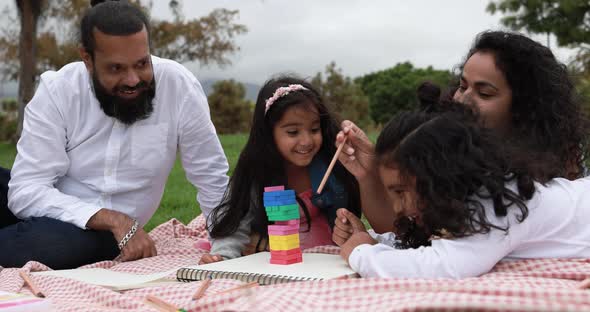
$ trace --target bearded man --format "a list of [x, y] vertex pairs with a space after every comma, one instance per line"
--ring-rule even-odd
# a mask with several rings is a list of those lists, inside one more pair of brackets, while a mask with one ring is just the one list
[[143, 228], [159, 206], [167, 178], [179, 152], [188, 179], [198, 190], [197, 199], [204, 214], [208, 214], [220, 201], [227, 185], [228, 164], [210, 117], [206, 96], [195, 76], [178, 63], [151, 55], [149, 22], [142, 10], [126, 1], [93, 1], [93, 7], [86, 12], [80, 25], [81, 43], [80, 54], [83, 62], [70, 63], [59, 70], [42, 73], [36, 94], [26, 107], [23, 131], [17, 146], [17, 154], [8, 186], [8, 209], [19, 220], [0, 228], [0, 267], [19, 267], [32, 260], [41, 262], [54, 269], [74, 268], [85, 264], [117, 258], [125, 261], [157, 255], [155, 244]]

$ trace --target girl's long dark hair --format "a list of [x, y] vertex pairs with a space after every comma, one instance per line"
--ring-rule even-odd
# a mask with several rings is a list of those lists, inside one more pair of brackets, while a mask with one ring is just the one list
[[577, 178], [583, 174], [583, 161], [588, 155], [587, 147], [589, 124], [580, 104], [566, 66], [558, 61], [549, 48], [521, 34], [501, 31], [486, 31], [478, 35], [463, 64], [458, 68], [462, 71], [465, 63], [476, 52], [487, 52], [493, 54], [496, 65], [504, 75], [512, 92], [512, 112], [511, 131], [505, 139], [513, 141], [532, 154], [536, 155], [538, 165], [527, 170], [539, 181], [546, 181], [555, 177]]
[[[478, 122], [477, 114], [467, 106], [456, 103], [443, 105], [449, 110], [440, 113], [408, 112], [399, 114], [387, 124], [377, 140], [376, 152], [380, 165], [398, 169], [405, 180], [415, 176], [423, 227], [410, 224], [403, 215], [395, 221], [397, 235], [403, 247], [416, 247], [429, 244], [428, 239], [431, 235], [461, 237], [477, 233], [485, 233], [493, 229], [509, 230], [487, 221], [485, 209], [478, 199], [490, 199], [493, 203], [494, 211], [497, 216], [506, 216], [509, 209], [520, 209], [519, 221], [523, 221], [528, 215], [528, 209], [524, 201], [531, 198], [535, 190], [534, 182], [526, 172], [510, 163], [512, 152], [503, 146], [491, 130], [481, 128]], [[517, 193], [507, 188], [506, 182], [516, 181]]]
[[[298, 78], [287, 76], [282, 76], [266, 82], [259, 92], [253, 117], [252, 126], [248, 140], [240, 155], [227, 189], [220, 204], [211, 213], [208, 220], [210, 235], [215, 238], [228, 236], [234, 233], [249, 210], [253, 208], [254, 220], [251, 226], [252, 232], [267, 236], [268, 221], [262, 201], [264, 186], [287, 185], [287, 178], [285, 174], [284, 161], [276, 147], [273, 136], [273, 128], [289, 107], [310, 105], [319, 112], [321, 130], [323, 141], [317, 156], [328, 164], [336, 150], [334, 144], [336, 136], [339, 130], [339, 123], [323, 102], [320, 95], [310, 83]], [[360, 197], [356, 180], [341, 164], [337, 162], [332, 173], [343, 185], [348, 193], [348, 209], [360, 216]], [[270, 98], [279, 87], [284, 87], [292, 84], [299, 84], [308, 89], [292, 92], [276, 100], [265, 115], [265, 100]], [[334, 220], [328, 220], [332, 225]]]

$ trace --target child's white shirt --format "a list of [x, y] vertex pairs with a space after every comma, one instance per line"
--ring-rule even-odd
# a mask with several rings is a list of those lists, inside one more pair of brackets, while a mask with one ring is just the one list
[[[476, 234], [468, 237], [456, 239], [438, 239], [432, 241], [432, 246], [415, 249], [395, 249], [390, 242], [394, 236], [386, 233], [378, 235], [379, 244], [373, 245], [365, 244], [357, 246], [352, 252], [348, 260], [351, 267], [363, 277], [461, 278], [478, 276], [490, 271], [498, 261], [505, 259], [548, 258], [590, 258], [590, 177], [572, 181], [559, 178], [551, 181], [545, 185], [536, 184], [536, 191], [532, 199], [526, 203], [529, 209], [529, 216], [520, 224], [517, 220], [521, 210], [514, 206], [509, 208], [507, 217], [498, 217], [494, 214], [492, 202], [487, 199], [480, 200], [486, 210], [486, 216], [491, 223], [504, 227], [510, 225], [508, 233], [500, 230], [492, 229], [487, 234]], [[514, 182], [509, 188], [516, 190]]]

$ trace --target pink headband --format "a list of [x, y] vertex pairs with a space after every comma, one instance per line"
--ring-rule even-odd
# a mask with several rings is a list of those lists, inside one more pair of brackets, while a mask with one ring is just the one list
[[269, 98], [266, 100], [265, 113], [266, 114], [269, 109], [274, 102], [280, 98], [289, 94], [290, 92], [295, 91], [304, 90], [308, 90], [307, 88], [299, 84], [292, 84], [286, 87], [280, 87], [274, 92], [273, 96]]

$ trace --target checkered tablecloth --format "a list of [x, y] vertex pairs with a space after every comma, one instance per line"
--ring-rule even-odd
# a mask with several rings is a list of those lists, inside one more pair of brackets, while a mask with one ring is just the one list
[[[579, 289], [580, 282], [590, 277], [590, 259], [547, 259], [506, 262], [499, 263], [493, 271], [480, 277], [461, 280], [383, 279], [355, 279], [292, 283], [252, 288], [218, 295], [220, 291], [240, 285], [240, 281], [228, 280], [214, 280], [202, 298], [194, 302], [191, 298], [201, 282], [173, 284], [126, 291], [121, 293], [101, 287], [57, 277], [45, 276], [34, 276], [34, 280], [42, 291], [51, 301], [56, 311], [159, 311], [144, 301], [148, 293], [190, 311], [292, 311], [296, 312], [309, 311], [590, 311], [590, 289]], [[204, 220], [201, 215], [186, 226], [174, 219], [157, 227], [150, 234], [156, 243], [159, 256], [126, 263], [107, 261], [84, 266], [84, 268], [107, 268], [112, 270], [140, 274], [154, 273], [197, 263], [203, 251], [194, 247], [197, 241], [206, 237]], [[41, 271], [50, 269], [39, 262], [30, 262], [20, 269], [3, 269], [0, 273], [0, 290], [24, 293], [30, 293], [17, 271]], [[324, 246], [305, 251], [310, 252], [338, 253], [338, 247]]]

